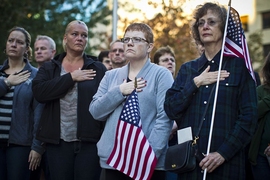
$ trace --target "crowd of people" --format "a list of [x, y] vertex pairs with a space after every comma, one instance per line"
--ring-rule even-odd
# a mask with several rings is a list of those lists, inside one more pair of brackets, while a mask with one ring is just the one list
[[[157, 160], [150, 180], [203, 179], [206, 171], [207, 179], [241, 180], [250, 179], [255, 180], [270, 179], [270, 53], [266, 58], [261, 72], [262, 85], [257, 77], [257, 85], [250, 74], [243, 59], [236, 57], [226, 57], [221, 54], [227, 10], [223, 5], [208, 2], [198, 6], [194, 11], [194, 19], [191, 25], [191, 32], [198, 51], [198, 58], [182, 64], [178, 72], [176, 70], [176, 62], [174, 50], [166, 45], [160, 47], [151, 55], [154, 45], [154, 36], [151, 27], [143, 23], [132, 23], [126, 29], [122, 38], [111, 42], [109, 48], [102, 51], [96, 56], [86, 54], [85, 50], [89, 41], [87, 24], [79, 20], [71, 21], [66, 27], [63, 38], [63, 50], [56, 50], [56, 44], [50, 36], [38, 35], [34, 43], [34, 58], [38, 67], [33, 66], [30, 62], [32, 58], [31, 35], [22, 27], [14, 27], [9, 31], [4, 52], [7, 58], [0, 67], [0, 179], [9, 180], [131, 180], [130, 174], [112, 167], [108, 162], [115, 145], [118, 129], [118, 121], [122, 114], [123, 107], [131, 94], [136, 90], [140, 112], [140, 127], [151, 147]], [[203, 118], [197, 145], [205, 157], [196, 166], [194, 170], [179, 174], [166, 172], [164, 168], [165, 156], [168, 147], [177, 144], [177, 130], [191, 126], [193, 135], [197, 131]], [[210, 153], [207, 153], [208, 143], [214, 105], [215, 107], [215, 121], [212, 134]], [[215, 104], [213, 91], [218, 83], [218, 97]], [[127, 141], [137, 141], [129, 135]], [[219, 72], [219, 64], [222, 68]]]

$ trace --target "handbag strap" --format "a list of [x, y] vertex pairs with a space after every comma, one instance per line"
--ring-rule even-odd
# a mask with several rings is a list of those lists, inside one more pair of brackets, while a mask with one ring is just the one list
[[[195, 137], [192, 144], [193, 144], [193, 145], [197, 143], [196, 141], [199, 139], [199, 135], [204, 119], [205, 116], [210, 103], [209, 103], [212, 96], [215, 88], [216, 87], [216, 83], [212, 88], [207, 102], [208, 102], [206, 105], [205, 110], [202, 117], [198, 130], [198, 131], [195, 135]], [[227, 63], [227, 61], [225, 61], [223, 65], [223, 69]]]

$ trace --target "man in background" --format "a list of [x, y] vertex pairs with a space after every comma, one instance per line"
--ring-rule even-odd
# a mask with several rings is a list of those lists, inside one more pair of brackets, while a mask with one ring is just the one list
[[[54, 56], [56, 52], [56, 45], [54, 41], [51, 37], [44, 35], [38, 35], [35, 41], [34, 46], [34, 51], [35, 59], [37, 63], [37, 68], [40, 68], [45, 61], [50, 61]], [[40, 165], [37, 170], [33, 171], [31, 174], [30, 180], [50, 180], [50, 176], [49, 169], [47, 161], [47, 155], [46, 151], [45, 151], [42, 156], [41, 162]]]
[[110, 51], [108, 50], [104, 50], [100, 52], [98, 56], [98, 61], [102, 62], [104, 66], [108, 69], [106, 70], [111, 70], [112, 68], [112, 63], [109, 57], [109, 55]]
[[48, 36], [42, 35], [38, 35], [34, 44], [34, 47], [35, 59], [38, 65], [38, 69], [45, 61], [47, 61], [51, 60], [54, 56], [56, 52], [56, 46], [54, 40]]
[[110, 45], [110, 50], [109, 57], [111, 61], [112, 65], [112, 67], [113, 69], [121, 67], [125, 65], [126, 65], [127, 61], [124, 56], [124, 46], [123, 42], [120, 41], [122, 40], [117, 40], [113, 41]]

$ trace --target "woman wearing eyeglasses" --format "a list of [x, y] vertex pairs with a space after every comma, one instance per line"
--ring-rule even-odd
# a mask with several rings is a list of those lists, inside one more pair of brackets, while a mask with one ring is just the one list
[[[223, 57], [222, 68], [219, 81], [219, 88], [216, 105], [211, 143], [210, 153], [201, 160], [193, 171], [188, 172], [178, 175], [178, 180], [203, 179], [204, 172], [203, 170], [207, 169], [206, 180], [214, 180], [245, 179], [245, 147], [250, 141], [256, 125], [257, 107], [256, 88], [255, 83], [245, 65], [244, 59], [232, 57]], [[202, 121], [202, 125], [197, 142], [200, 151], [205, 154], [207, 153], [208, 142], [213, 109], [214, 98], [222, 47], [224, 27], [226, 20], [227, 11], [224, 7], [214, 3], [207, 3], [197, 6], [193, 16], [195, 21], [192, 25], [192, 32], [195, 42], [204, 45], [205, 51], [199, 58], [183, 64], [180, 69], [173, 85], [167, 92], [164, 106], [167, 114], [171, 119], [175, 119], [179, 129], [191, 126], [194, 136], [198, 131], [199, 125]], [[209, 103], [205, 116], [202, 117], [207, 106]], [[213, 88], [214, 90], [212, 96], [210, 95]]]
[[[141, 23], [133, 23], [127, 27], [122, 41], [124, 44], [124, 54], [129, 63], [121, 68], [114, 69], [110, 71], [107, 71], [100, 84], [99, 88], [92, 101], [89, 109], [94, 118], [99, 121], [106, 121], [106, 125], [101, 138], [97, 145], [98, 149], [98, 154], [100, 158], [100, 162], [104, 175], [103, 180], [113, 180], [132, 179], [132, 178], [107, 164], [108, 159], [113, 149], [114, 145], [118, 122], [120, 114], [127, 97], [130, 95], [135, 88], [138, 94], [141, 121], [142, 125], [142, 130], [153, 150], [158, 161], [151, 179], [162, 180], [160, 179], [165, 179], [165, 172], [163, 167], [165, 155], [169, 137], [173, 122], [167, 116], [164, 111], [163, 106], [166, 90], [173, 84], [173, 78], [169, 70], [150, 62], [149, 55], [153, 48], [153, 34], [151, 29], [148, 25]], [[128, 137], [127, 142], [137, 141], [131, 137]], [[134, 168], [140, 168], [139, 164]], [[125, 159], [129, 160], [128, 155]], [[137, 83], [134, 81], [137, 77]], [[138, 173], [136, 169], [134, 173]], [[137, 84], [137, 89], [135, 86]]]

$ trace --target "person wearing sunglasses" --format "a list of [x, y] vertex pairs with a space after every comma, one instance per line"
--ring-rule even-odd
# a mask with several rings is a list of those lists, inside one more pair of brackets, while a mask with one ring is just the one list
[[[154, 39], [152, 30], [147, 24], [139, 23], [133, 23], [126, 28], [124, 35], [125, 36], [121, 39], [124, 45], [124, 55], [129, 63], [121, 68], [119, 68], [109, 71], [107, 71], [99, 86], [97, 93], [94, 96], [89, 108], [90, 112], [97, 121], [106, 121], [106, 124], [101, 138], [97, 145], [102, 169], [102, 174], [105, 176], [100, 179], [103, 180], [122, 180], [124, 179], [131, 180], [132, 178], [108, 165], [107, 161], [113, 149], [116, 135], [118, 120], [124, 104], [127, 98], [133, 91], [136, 88], [138, 96], [141, 121], [142, 125], [142, 130], [149, 142], [153, 150], [158, 161], [152, 176], [151, 180], [160, 180], [165, 179], [164, 162], [166, 149], [168, 145], [168, 141], [172, 127], [173, 121], [169, 119], [164, 111], [163, 106], [166, 91], [173, 84], [173, 76], [167, 69], [151, 62], [149, 57], [154, 45]], [[127, 141], [130, 142], [136, 141], [130, 136]]]

